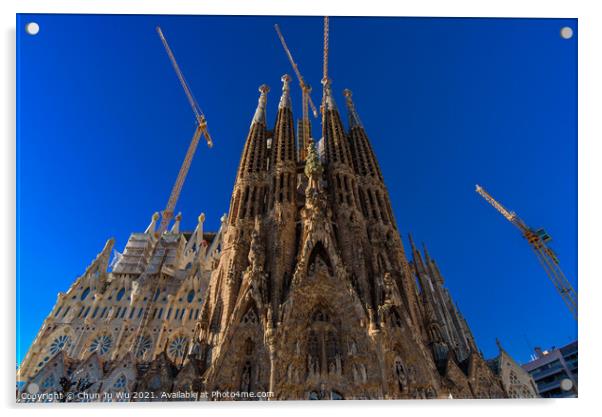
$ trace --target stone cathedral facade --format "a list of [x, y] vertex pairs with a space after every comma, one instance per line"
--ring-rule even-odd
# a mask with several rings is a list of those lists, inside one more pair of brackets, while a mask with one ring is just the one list
[[238, 167], [229, 209], [217, 234], [203, 234], [201, 219], [194, 233], [180, 233], [178, 219], [170, 232], [155, 237], [156, 216], [145, 233], [132, 234], [124, 251], [107, 273], [112, 241], [70, 289], [58, 299], [19, 370], [24, 393], [33, 382], [40, 391], [150, 393], [145, 398], [119, 397], [131, 400], [197, 399], [182, 393], [220, 393], [207, 399], [266, 399], [279, 400], [324, 399], [501, 398], [508, 395], [479, 352], [469, 327], [444, 285], [444, 278], [426, 250], [420, 251], [410, 239], [410, 251], [405, 251], [379, 164], [348, 90], [344, 91], [349, 122], [346, 130], [332, 95], [330, 82], [324, 83], [323, 114], [323, 138], [318, 142], [304, 140], [300, 121], [296, 139], [288, 76], [284, 76], [274, 127], [266, 122], [268, 88], [263, 85]]

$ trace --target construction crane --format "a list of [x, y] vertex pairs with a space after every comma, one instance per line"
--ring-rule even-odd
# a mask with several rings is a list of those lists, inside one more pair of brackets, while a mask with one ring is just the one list
[[323, 36], [324, 40], [323, 49], [323, 82], [326, 82], [328, 79], [328, 68], [329, 46], [329, 20], [328, 16], [324, 16], [323, 32], [324, 30]]
[[510, 212], [490, 195], [485, 189], [476, 184], [476, 192], [479, 194], [511, 223], [517, 227], [528, 242], [534, 251], [538, 260], [575, 319], [576, 321], [578, 316], [577, 301], [577, 294], [567, 279], [560, 267], [558, 258], [551, 248], [546, 245], [551, 239], [550, 235], [542, 228], [535, 230], [526, 225], [524, 221], [519, 218], [515, 212]]
[[305, 81], [293, 57], [281, 32], [278, 24], [275, 24], [274, 27], [286, 54], [299, 82], [302, 92], [302, 138], [303, 142], [300, 145], [300, 156], [302, 160], [305, 158], [306, 147], [309, 142], [310, 128], [308, 113], [308, 104], [311, 108], [314, 118], [318, 117], [317, 110], [310, 96], [311, 88]]
[[323, 90], [321, 107], [322, 117], [322, 127], [323, 141], [326, 137], [326, 103], [327, 89], [329, 89], [328, 68], [329, 44], [329, 18], [325, 15], [323, 23], [323, 76], [322, 80]]
[[162, 42], [184, 91], [195, 116], [196, 128], [182, 164], [175, 183], [172, 189], [166, 208], [163, 210], [161, 222], [155, 234], [156, 238], [160, 236], [164, 233], [173, 217], [175, 207], [180, 195], [181, 190], [191, 165], [201, 134], [205, 139], [209, 148], [213, 147], [213, 142], [207, 128], [206, 118], [193, 95], [181, 71], [173, 53], [160, 27], [157, 25], [156, 30]]

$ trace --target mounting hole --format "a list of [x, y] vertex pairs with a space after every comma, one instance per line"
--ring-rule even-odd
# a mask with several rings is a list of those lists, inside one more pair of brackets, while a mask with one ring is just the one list
[[30, 35], [37, 35], [39, 32], [40, 28], [38, 23], [34, 22], [30, 22], [26, 24], [25, 31]]
[[569, 391], [573, 388], [573, 384], [572, 380], [566, 378], [560, 381], [560, 388], [564, 391]]
[[563, 27], [560, 31], [560, 34], [563, 39], [571, 39], [573, 36], [573, 30], [571, 27], [565, 26], [567, 27]]

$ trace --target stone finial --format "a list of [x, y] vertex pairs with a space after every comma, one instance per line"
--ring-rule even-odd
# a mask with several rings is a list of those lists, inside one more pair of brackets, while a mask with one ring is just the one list
[[203, 227], [205, 219], [206, 218], [204, 213], [201, 213], [198, 218], [198, 224], [196, 230], [196, 239], [197, 245], [200, 245], [204, 238], [204, 234]]
[[344, 89], [343, 93], [346, 99], [346, 104], [348, 112], [349, 124], [350, 129], [356, 127], [363, 127], [352, 100], [352, 92], [348, 89]]
[[265, 83], [259, 87], [260, 96], [258, 100], [258, 105], [255, 114], [253, 118], [252, 123], [260, 123], [266, 126], [266, 113], [267, 93], [269, 92], [269, 88]]
[[283, 81], [282, 94], [278, 109], [286, 108], [291, 109], [292, 105], [290, 94], [290, 84], [291, 78], [288, 74], [284, 74], [281, 78], [282, 83]]
[[323, 91], [323, 104], [324, 110], [336, 110], [336, 105], [333, 97], [332, 96], [331, 83], [333, 81], [328, 78], [324, 78], [326, 79], [322, 79]]
[[155, 232], [157, 222], [159, 218], [159, 214], [160, 213], [156, 212], [152, 215], [151, 221], [144, 233], [149, 234], [154, 234]]
[[182, 216], [181, 212], [180, 212], [176, 215], [175, 220], [175, 221], [172, 227], [171, 232], [172, 233], [179, 233]]

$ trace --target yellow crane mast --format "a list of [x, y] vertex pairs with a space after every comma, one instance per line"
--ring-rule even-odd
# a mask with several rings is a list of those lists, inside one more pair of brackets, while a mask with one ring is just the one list
[[300, 157], [301, 161], [305, 159], [306, 146], [309, 142], [310, 136], [310, 127], [308, 113], [308, 104], [311, 108], [314, 118], [317, 118], [317, 110], [310, 96], [311, 88], [305, 81], [299, 70], [298, 66], [294, 60], [283, 35], [282, 34], [278, 24], [275, 24], [274, 27], [280, 40], [284, 50], [299, 82], [302, 92], [302, 124], [303, 128], [302, 135], [302, 142], [299, 147]]
[[476, 192], [480, 195], [510, 222], [517, 227], [534, 251], [538, 260], [576, 321], [578, 316], [577, 299], [577, 294], [563, 272], [560, 267], [558, 258], [551, 248], [546, 245], [551, 239], [550, 235], [542, 228], [535, 230], [527, 226], [525, 222], [520, 219], [515, 212], [510, 212], [490, 195], [485, 189], [476, 184]]
[[[167, 228], [173, 216], [176, 205], [189, 170], [201, 136], [203, 135], [210, 149], [213, 145], [213, 141], [207, 129], [207, 124], [205, 116], [200, 108], [189, 87], [170, 47], [160, 27], [157, 25], [156, 29], [178, 78], [183, 88], [194, 114], [197, 126], [193, 135], [169, 198], [166, 208], [163, 210], [161, 222], [154, 235], [160, 238]], [[150, 293], [148, 304], [144, 309], [142, 318], [137, 328], [133, 343], [129, 348], [137, 355], [142, 352], [142, 344], [144, 340], [144, 333], [151, 319], [151, 313], [154, 314], [154, 307], [162, 279], [163, 269], [168, 250], [168, 247], [159, 248], [158, 240], [154, 255], [160, 257], [157, 271], [145, 271], [140, 281], [144, 282], [156, 273]]]
[[162, 42], [167, 53], [178, 78], [182, 86], [195, 116], [195, 120], [197, 125], [174, 185], [171, 192], [166, 208], [163, 210], [161, 222], [154, 236], [161, 236], [168, 226], [173, 216], [175, 207], [179, 198], [182, 187], [184, 183], [197, 147], [201, 135], [205, 136], [204, 137], [210, 149], [213, 145], [213, 141], [207, 129], [207, 124], [205, 116], [200, 108], [189, 87], [181, 71], [173, 53], [159, 25], [156, 30]]

